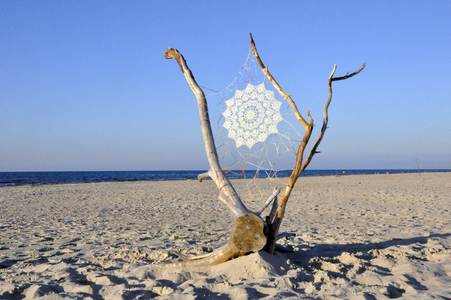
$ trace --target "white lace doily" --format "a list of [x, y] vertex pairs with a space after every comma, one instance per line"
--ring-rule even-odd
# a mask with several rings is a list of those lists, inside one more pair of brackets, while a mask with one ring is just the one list
[[256, 85], [248, 84], [244, 90], [236, 90], [234, 96], [230, 99], [226, 101], [227, 109], [222, 113], [225, 119], [223, 127], [227, 129], [229, 138], [234, 140], [237, 148], [243, 146], [247, 146], [250, 150], [257, 142], [264, 142], [270, 134], [278, 133], [277, 127], [282, 118], [280, 112], [281, 102], [274, 97], [274, 92], [266, 89], [264, 83]]

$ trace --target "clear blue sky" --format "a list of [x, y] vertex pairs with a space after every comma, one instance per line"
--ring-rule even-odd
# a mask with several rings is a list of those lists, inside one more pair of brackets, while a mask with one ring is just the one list
[[221, 89], [237, 74], [248, 51], [248, 32], [253, 32], [263, 58], [280, 82], [303, 107], [310, 109], [318, 121], [326, 92], [326, 79], [333, 64], [338, 63], [340, 73], [353, 70], [365, 61], [369, 66], [359, 77], [336, 84], [329, 131], [311, 168], [451, 168], [451, 1], [242, 1], [0, 1], [0, 171], [29, 170], [120, 170], [203, 169], [207, 166], [201, 141], [197, 110], [194, 98], [175, 63], [162, 59], [165, 48], [176, 47], [182, 51], [200, 83], [214, 89]]

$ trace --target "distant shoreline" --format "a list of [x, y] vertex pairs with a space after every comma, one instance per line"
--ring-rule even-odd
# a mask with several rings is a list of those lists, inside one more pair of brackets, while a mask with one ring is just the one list
[[[37, 172], [0, 172], [0, 187], [11, 186], [34, 185], [63, 184], [91, 183], [102, 182], [125, 182], [148, 181], [196, 180], [198, 174], [205, 172], [205, 170], [181, 170], [177, 171], [57, 171], [47, 172], [43, 171]], [[451, 169], [330, 169], [328, 170], [306, 170], [303, 175], [307, 177], [314, 176], [339, 176], [362, 175], [385, 174], [400, 174], [423, 173], [446, 173], [451, 172]], [[230, 179], [246, 179], [253, 178], [256, 174], [256, 170], [242, 171], [236, 170], [225, 172]], [[275, 178], [280, 178], [289, 177], [291, 170], [286, 170], [280, 171], [276, 173], [262, 170], [258, 173], [257, 178], [264, 178], [270, 177]]]

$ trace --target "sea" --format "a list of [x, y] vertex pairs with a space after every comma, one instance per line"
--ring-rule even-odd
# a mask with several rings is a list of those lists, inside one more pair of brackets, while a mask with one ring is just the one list
[[[178, 171], [69, 171], [47, 172], [0, 172], [0, 187], [5, 186], [32, 185], [55, 184], [85, 183], [104, 182], [148, 181], [175, 180], [192, 180], [196, 179], [198, 174], [205, 172], [205, 170], [180, 170]], [[305, 170], [302, 176], [341, 176], [369, 174], [390, 174], [413, 173], [436, 172], [451, 172], [451, 169], [331, 169], [323, 170]], [[255, 177], [265, 178], [269, 176], [274, 177], [288, 177], [292, 171], [288, 170], [278, 171], [277, 173], [265, 171], [246, 170], [248, 171], [227, 171], [226, 176], [231, 179], [251, 178]]]

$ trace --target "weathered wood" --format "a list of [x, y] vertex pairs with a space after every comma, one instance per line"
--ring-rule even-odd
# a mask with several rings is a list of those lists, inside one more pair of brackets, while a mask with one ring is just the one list
[[283, 194], [274, 212], [274, 205], [267, 222], [268, 229], [266, 250], [273, 254], [275, 249], [278, 232], [285, 213], [287, 203], [293, 189], [298, 179], [309, 164], [315, 154], [319, 153], [317, 149], [322, 140], [328, 124], [328, 109], [332, 99], [332, 82], [335, 81], [348, 79], [360, 73], [366, 67], [363, 65], [355, 72], [339, 77], [334, 77], [336, 66], [335, 64], [332, 72], [329, 77], [328, 84], [328, 98], [324, 107], [323, 116], [323, 124], [319, 135], [310, 152], [304, 162], [304, 153], [313, 131], [314, 122], [309, 112], [307, 111], [308, 123], [299, 111], [293, 99], [289, 96], [275, 79], [263, 62], [257, 50], [252, 34], [250, 34], [250, 44], [253, 54], [263, 73], [269, 81], [279, 93], [288, 103], [296, 117], [304, 128], [305, 132], [297, 150], [294, 167], [288, 181]]
[[193, 257], [185, 257], [183, 261], [167, 264], [162, 266], [176, 268], [193, 268], [197, 267], [210, 266], [225, 262], [234, 258], [260, 251], [266, 245], [266, 237], [264, 231], [264, 222], [258, 216], [251, 214], [252, 215], [241, 216], [236, 219], [232, 227], [231, 233], [227, 244], [213, 252]]
[[257, 215], [261, 215], [264, 211], [272, 202], [276, 200], [280, 192], [280, 188], [276, 187], [277, 188], [274, 188], [273, 192], [268, 198], [265, 202], [261, 209], [256, 212]]
[[166, 51], [164, 55], [166, 59], [174, 59], [178, 64], [188, 84], [196, 97], [198, 106], [203, 140], [206, 153], [210, 168], [208, 173], [216, 185], [219, 190], [219, 198], [232, 212], [237, 217], [242, 216], [251, 212], [249, 211], [241, 200], [236, 191], [222, 171], [219, 161], [210, 124], [208, 108], [204, 92], [197, 83], [182, 54], [177, 49], [171, 48]]
[[274, 87], [286, 101], [287, 101], [296, 117], [303, 126], [305, 130], [302, 140], [298, 146], [295, 163], [294, 167], [289, 178], [283, 194], [279, 202], [276, 210], [274, 219], [271, 224], [268, 224], [269, 235], [268, 236], [268, 244], [266, 248], [269, 252], [273, 253], [276, 239], [276, 236], [281, 224], [284, 215], [287, 202], [295, 185], [295, 184], [301, 173], [304, 152], [310, 138], [314, 126], [314, 122], [309, 112], [307, 115], [309, 121], [307, 122], [298, 109], [294, 101], [284, 90], [275, 79], [263, 62], [257, 50], [252, 34], [250, 34], [250, 43], [254, 56], [267, 79], [272, 83]]
[[281, 96], [286, 100], [293, 111], [294, 115], [303, 126], [306, 130], [308, 126], [307, 122], [300, 112], [296, 104], [289, 94], [284, 91], [268, 69], [263, 62], [260, 57], [257, 50], [253, 37], [252, 33], [250, 33], [250, 45], [254, 56], [256, 60], [264, 74]]
[[302, 171], [306, 169], [306, 168], [310, 163], [312, 159], [315, 154], [320, 153], [317, 149], [323, 138], [326, 131], [328, 127], [328, 123], [329, 119], [328, 111], [332, 98], [333, 93], [332, 84], [335, 81], [344, 80], [352, 77], [360, 73], [367, 65], [363, 64], [355, 71], [340, 77], [334, 77], [338, 65], [335, 64], [328, 79], [328, 96], [323, 109], [323, 121], [320, 133], [318, 137], [310, 151], [309, 155], [302, 165]]
[[[264, 249], [272, 254], [275, 250], [286, 251], [285, 247], [275, 244], [278, 239], [291, 235], [286, 233], [278, 234], [285, 213], [287, 202], [298, 179], [309, 164], [315, 154], [320, 153], [317, 149], [323, 138], [328, 124], [328, 111], [332, 98], [332, 82], [347, 79], [360, 73], [365, 68], [364, 64], [355, 72], [339, 77], [334, 77], [336, 69], [335, 65], [329, 77], [328, 84], [328, 97], [323, 110], [323, 122], [320, 133], [309, 154], [304, 161], [304, 153], [313, 131], [314, 122], [309, 112], [307, 112], [307, 120], [302, 115], [293, 99], [282, 88], [264, 64], [258, 53], [252, 34], [250, 34], [250, 43], [253, 54], [263, 73], [273, 86], [288, 103], [294, 114], [305, 130], [303, 137], [298, 146], [294, 167], [289, 177], [282, 196], [278, 199], [280, 189], [276, 188], [273, 193], [265, 202], [262, 208], [255, 214], [248, 210], [225, 175], [219, 163], [210, 123], [207, 104], [204, 93], [197, 83], [185, 60], [178, 50], [171, 48], [166, 51], [165, 58], [176, 60], [188, 84], [196, 97], [197, 101], [205, 150], [210, 167], [208, 172], [200, 174], [197, 179], [201, 180], [210, 177], [214, 182], [219, 190], [219, 198], [232, 212], [236, 218], [232, 227], [230, 238], [226, 245], [210, 253], [192, 257], [187, 257], [180, 255], [185, 261], [167, 265], [175, 267], [197, 267], [213, 265], [253, 252]], [[269, 214], [264, 221], [258, 216], [272, 203], [273, 203]]]
[[278, 201], [277, 197], [274, 201], [270, 211], [270, 213], [267, 218], [268, 223], [269, 225], [273, 223], [275, 216], [276, 211], [278, 206]]
[[197, 178], [199, 182], [201, 182], [206, 179], [209, 179], [210, 177], [209, 172], [206, 172], [198, 174]]

